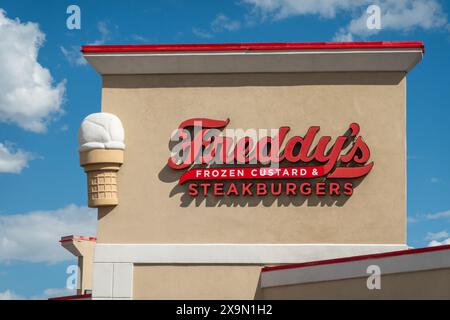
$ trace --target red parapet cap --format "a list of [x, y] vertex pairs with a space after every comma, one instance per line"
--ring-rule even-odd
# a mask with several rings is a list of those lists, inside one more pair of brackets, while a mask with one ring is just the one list
[[72, 241], [91, 241], [96, 242], [97, 240], [97, 238], [95, 237], [91, 237], [75, 235], [71, 235], [69, 236], [65, 236], [61, 238], [60, 242], [62, 243]]
[[92, 298], [92, 294], [85, 294], [81, 295], [75, 295], [59, 297], [49, 298], [48, 300], [56, 301], [63, 300], [91, 300]]
[[299, 51], [306, 50], [338, 50], [361, 49], [419, 49], [425, 52], [425, 48], [422, 41], [378, 41], [374, 42], [301, 42], [281, 43], [277, 42], [269, 43], [228, 43], [198, 44], [155, 44], [135, 45], [131, 44], [125, 45], [88, 45], [82, 46], [81, 51], [86, 54], [91, 53], [129, 53], [172, 52], [204, 52], [243, 51], [287, 51], [294, 50]]
[[266, 272], [289, 269], [311, 267], [341, 263], [373, 259], [377, 259], [393, 257], [431, 252], [447, 250], [450, 250], [450, 245], [443, 245], [439, 246], [429, 247], [396, 251], [381, 253], [364, 255], [347, 257], [334, 259], [315, 261], [295, 264], [279, 265], [280, 266], [263, 267], [261, 271]]

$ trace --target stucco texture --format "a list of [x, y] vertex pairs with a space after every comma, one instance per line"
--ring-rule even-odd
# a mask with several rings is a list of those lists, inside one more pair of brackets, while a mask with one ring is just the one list
[[267, 299], [373, 299], [442, 299], [446, 300], [450, 299], [450, 269], [437, 269], [424, 271], [399, 273], [383, 275], [381, 278], [381, 288], [369, 290], [367, 287], [367, 277], [321, 282], [296, 285], [266, 288], [262, 290], [262, 298]]
[[[401, 244], [406, 242], [406, 163], [405, 74], [395, 72], [373, 73], [307, 73], [159, 75], [103, 76], [102, 111], [113, 113], [120, 118], [124, 126], [126, 147], [124, 163], [118, 174], [119, 205], [113, 208], [101, 208], [99, 212], [98, 243], [356, 243]], [[292, 127], [288, 137], [295, 135], [303, 136], [311, 125], [321, 126], [319, 136], [330, 135], [334, 138], [344, 133], [352, 121], [360, 124], [361, 134], [371, 151], [371, 160], [375, 164], [371, 172], [364, 178], [353, 181], [355, 188], [352, 197], [283, 196], [279, 197], [219, 197], [193, 198], [186, 194], [186, 187], [176, 187], [180, 173], [165, 166], [170, 155], [169, 142], [172, 131], [183, 121], [194, 116], [224, 120], [230, 118], [229, 128], [267, 128]]]

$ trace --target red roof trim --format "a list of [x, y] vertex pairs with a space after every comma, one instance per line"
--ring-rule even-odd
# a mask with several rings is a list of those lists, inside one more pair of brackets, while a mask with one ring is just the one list
[[65, 242], [77, 240], [92, 241], [97, 241], [97, 239], [96, 237], [80, 236], [71, 235], [69, 236], [62, 237], [60, 241], [58, 242]]
[[267, 272], [279, 270], [299, 268], [309, 267], [323, 265], [341, 263], [373, 259], [377, 259], [397, 256], [415, 254], [430, 252], [446, 250], [450, 250], [450, 245], [443, 245], [441, 246], [412, 249], [397, 251], [375, 254], [364, 255], [333, 259], [317, 261], [303, 263], [284, 265], [269, 267], [263, 267], [261, 272]]
[[421, 49], [424, 53], [424, 44], [420, 41], [381, 41], [379, 42], [331, 42], [279, 43], [227, 43], [221, 44], [217, 43], [213, 44], [164, 44], [142, 45], [88, 45], [82, 46], [81, 51], [84, 53], [122, 53], [145, 52], [196, 52], [219, 51], [272, 51], [295, 50], [318, 50], [341, 49], [405, 49], [412, 48]]
[[56, 300], [54, 301], [63, 300], [75, 300], [86, 299], [90, 299], [92, 298], [92, 294], [85, 294], [81, 295], [77, 295], [67, 296], [51, 298], [47, 299], [49, 300]]

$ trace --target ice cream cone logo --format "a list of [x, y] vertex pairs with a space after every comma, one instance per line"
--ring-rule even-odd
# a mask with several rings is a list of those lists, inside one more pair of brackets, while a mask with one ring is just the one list
[[88, 207], [114, 206], [118, 204], [118, 193], [117, 174], [124, 159], [124, 130], [120, 119], [115, 115], [108, 113], [95, 113], [86, 117], [81, 124], [78, 134], [78, 139], [80, 160], [80, 164], [84, 169], [87, 174], [88, 190]]

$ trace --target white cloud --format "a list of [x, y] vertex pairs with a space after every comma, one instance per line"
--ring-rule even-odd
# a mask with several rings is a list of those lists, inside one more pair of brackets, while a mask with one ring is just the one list
[[29, 153], [21, 149], [15, 150], [10, 146], [12, 145], [0, 143], [0, 173], [20, 173], [28, 165], [28, 161], [32, 159], [32, 155]]
[[110, 33], [110, 32], [108, 28], [107, 23], [103, 21], [99, 22], [98, 21], [97, 27], [102, 36], [103, 37], [107, 37]]
[[134, 34], [131, 36], [132, 40], [143, 43], [147, 43], [150, 42], [150, 39], [146, 37], [136, 34]]
[[79, 46], [72, 46], [69, 48], [65, 48], [64, 46], [60, 46], [60, 49], [66, 59], [71, 65], [76, 66], [82, 66], [87, 65], [87, 61], [86, 61], [81, 52]]
[[434, 240], [429, 243], [428, 246], [429, 247], [431, 247], [443, 245], [450, 245], [450, 238], [446, 239], [442, 241], [438, 241]]
[[378, 2], [381, 9], [381, 30], [374, 29], [370, 31], [365, 24], [368, 16], [365, 11], [360, 17], [352, 20], [346, 28], [352, 34], [364, 37], [369, 36], [383, 30], [389, 30], [407, 32], [417, 28], [427, 30], [435, 28], [446, 28], [448, 24], [447, 17], [443, 11], [441, 6], [437, 0], [405, 0], [401, 1], [393, 0], [386, 0]]
[[437, 240], [441, 240], [450, 237], [449, 233], [446, 231], [441, 231], [439, 232], [434, 233], [432, 232], [428, 232], [426, 237], [425, 240], [430, 240], [428, 241]]
[[215, 33], [226, 31], [235, 31], [240, 29], [241, 25], [240, 21], [231, 19], [223, 13], [219, 13], [210, 24], [208, 30], [201, 29], [197, 28], [192, 28], [192, 33], [197, 37], [206, 39], [213, 38]]
[[70, 253], [60, 246], [59, 241], [61, 237], [73, 234], [91, 236], [95, 235], [96, 229], [96, 210], [85, 207], [79, 207], [72, 204], [64, 208], [52, 211], [35, 211], [23, 214], [5, 215], [0, 215], [0, 262], [6, 262], [16, 260], [31, 262], [47, 262], [52, 263], [72, 259], [73, 257]]
[[439, 183], [441, 180], [437, 177], [432, 177], [430, 180], [431, 183]]
[[[30, 299], [33, 300], [47, 300], [50, 298], [68, 296], [74, 295], [76, 294], [76, 290], [69, 289], [65, 288], [47, 288], [49, 289], [46, 289], [39, 295], [32, 296]], [[0, 300], [26, 300], [27, 298], [18, 294], [15, 293], [15, 292], [8, 289], [2, 292], [0, 292]]]
[[211, 38], [214, 36], [210, 33], [204, 30], [197, 28], [193, 28], [192, 31], [194, 35], [200, 38], [206, 39]]
[[253, 9], [253, 12], [259, 15], [264, 19], [270, 17], [277, 20], [296, 15], [318, 15], [324, 18], [334, 18], [338, 12], [352, 10], [374, 1], [364, 0], [360, 1], [350, 0], [317, 0], [313, 1], [309, 0], [244, 0], [243, 2], [251, 5]]
[[[253, 14], [260, 16], [263, 20], [270, 18], [274, 20], [278, 20], [297, 15], [317, 15], [322, 18], [328, 19], [336, 17], [339, 14], [346, 14], [353, 18], [346, 27], [338, 29], [334, 37], [335, 41], [348, 41], [355, 36], [366, 37], [384, 30], [391, 30], [405, 32], [418, 28], [427, 30], [435, 28], [443, 28], [450, 31], [447, 15], [444, 12], [438, 0], [362, 0], [358, 1], [350, 0], [318, 0], [314, 1], [308, 0], [242, 0], [247, 4], [251, 5]], [[373, 4], [377, 4], [381, 9], [381, 30], [374, 29], [370, 30], [367, 28], [366, 21], [369, 16], [366, 12], [367, 7]]]
[[410, 224], [416, 223], [420, 221], [421, 220], [417, 217], [409, 216], [407, 218], [407, 223]]
[[23, 23], [18, 20], [9, 19], [4, 10], [0, 8], [0, 121], [14, 123], [27, 130], [35, 132], [41, 132], [45, 131], [48, 123], [55, 114], [62, 112], [62, 105], [65, 88], [65, 80], [53, 87], [53, 80], [49, 70], [40, 65], [37, 60], [39, 51], [45, 39], [45, 34], [41, 32], [37, 24], [30, 22]]
[[353, 35], [342, 28], [342, 29], [338, 30], [340, 31], [336, 33], [333, 39], [333, 41], [342, 42], [352, 42], [353, 40]]
[[449, 218], [450, 216], [450, 210], [446, 210], [448, 211], [443, 211], [435, 213], [425, 215], [426, 219], [430, 220], [434, 220], [444, 218]]
[[10, 290], [5, 290], [7, 291], [0, 292], [0, 300], [23, 300], [24, 298], [22, 296], [18, 295], [12, 291]]
[[62, 297], [67, 296], [76, 295], [76, 290], [69, 289], [65, 288], [49, 288], [44, 290], [42, 294], [36, 296], [32, 296], [30, 300], [48, 300], [49, 298]]
[[224, 30], [230, 31], [234, 31], [239, 29], [241, 25], [239, 21], [235, 20], [232, 20], [224, 14], [221, 13], [216, 16], [216, 18], [212, 21], [211, 25], [211, 29], [215, 32], [220, 32]]
[[[110, 38], [111, 32], [107, 22], [103, 21], [101, 21], [97, 23], [97, 28], [100, 34], [100, 39], [96, 40], [92, 43], [90, 44], [95, 45], [103, 45], [106, 41], [110, 40]], [[118, 28], [116, 25], [116, 29]]]
[[[75, 46], [73, 45], [69, 47], [60, 46], [60, 50], [68, 62], [73, 66], [83, 66], [87, 65], [87, 62], [83, 56], [80, 50], [80, 46]], [[89, 44], [91, 45], [102, 45], [106, 42], [111, 39], [111, 32], [107, 22], [103, 21], [97, 22], [97, 29], [100, 34], [100, 38]], [[136, 35], [134, 35], [131, 37], [135, 40], [138, 39]], [[117, 26], [114, 27], [118, 28]]]

